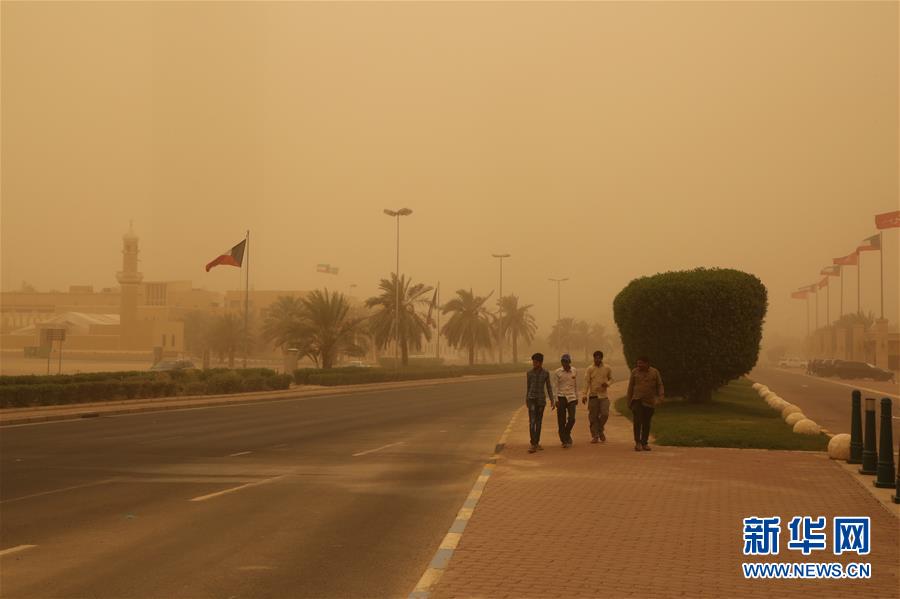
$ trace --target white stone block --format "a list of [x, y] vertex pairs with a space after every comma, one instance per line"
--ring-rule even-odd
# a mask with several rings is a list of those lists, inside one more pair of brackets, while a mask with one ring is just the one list
[[790, 414], [796, 412], [800, 412], [802, 411], [798, 406], [788, 403], [781, 409], [782, 418], [786, 418]]
[[827, 450], [830, 458], [838, 460], [847, 460], [850, 456], [850, 442], [851, 438], [850, 434], [838, 434], [833, 436], [829, 442]]
[[793, 432], [800, 434], [811, 435], [818, 435], [821, 431], [819, 425], [813, 421], [808, 419], [804, 419], [795, 423], [793, 427]]
[[806, 419], [806, 416], [801, 412], [794, 412], [787, 415], [784, 420], [788, 425], [792, 426], [798, 421]]

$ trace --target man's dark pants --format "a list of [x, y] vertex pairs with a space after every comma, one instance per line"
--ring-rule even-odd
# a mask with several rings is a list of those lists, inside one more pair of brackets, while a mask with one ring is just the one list
[[529, 415], [529, 424], [530, 440], [532, 445], [538, 445], [540, 441], [543, 414], [546, 406], [546, 399], [539, 400], [531, 399], [527, 399], [526, 404]]
[[635, 444], [647, 445], [649, 440], [650, 428], [651, 420], [655, 410], [654, 408], [643, 405], [640, 401], [632, 401], [630, 407], [633, 414], [633, 428]]
[[559, 436], [562, 443], [572, 443], [571, 432], [574, 426], [577, 400], [568, 400], [564, 397], [557, 397], [557, 415]]

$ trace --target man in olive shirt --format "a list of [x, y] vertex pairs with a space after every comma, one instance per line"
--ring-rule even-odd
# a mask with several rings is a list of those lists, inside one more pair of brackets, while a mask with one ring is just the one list
[[664, 389], [660, 374], [658, 370], [650, 366], [649, 357], [642, 356], [637, 359], [637, 367], [632, 371], [626, 396], [633, 414], [633, 428], [635, 444], [635, 451], [651, 451], [649, 445], [650, 423], [656, 406], [660, 404], [664, 397]]
[[535, 353], [532, 357], [533, 368], [526, 373], [526, 404], [529, 415], [530, 446], [529, 453], [544, 449], [540, 444], [540, 439], [543, 415], [548, 396], [553, 403], [553, 393], [550, 381], [550, 373], [541, 367], [544, 359], [542, 353]]
[[604, 428], [609, 416], [609, 408], [610, 404], [607, 392], [609, 386], [612, 382], [611, 369], [603, 363], [603, 352], [598, 350], [593, 353], [593, 364], [587, 368], [585, 378], [585, 386], [582, 395], [582, 403], [588, 403], [590, 429], [592, 438], [591, 443], [606, 442]]

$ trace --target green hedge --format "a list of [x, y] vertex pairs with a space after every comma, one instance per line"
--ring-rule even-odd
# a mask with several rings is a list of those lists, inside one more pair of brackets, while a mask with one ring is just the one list
[[21, 381], [15, 384], [5, 381], [0, 386], [0, 408], [71, 404], [98, 401], [108, 401], [194, 395], [207, 395], [288, 389], [293, 378], [267, 369], [254, 369], [238, 370], [214, 369], [206, 371], [194, 370], [159, 372], [98, 373], [89, 375], [104, 374], [108, 376], [104, 379], [94, 380], [95, 376], [71, 375], [54, 376], [8, 377]]
[[525, 372], [528, 366], [514, 364], [481, 364], [472, 366], [446, 366], [427, 368], [422, 367], [404, 368], [398, 373], [395, 369], [350, 367], [326, 369], [299, 369], [294, 372], [294, 382], [303, 385], [318, 385], [327, 386], [361, 384], [382, 382], [450, 378], [454, 378], [469, 375], [477, 375]]

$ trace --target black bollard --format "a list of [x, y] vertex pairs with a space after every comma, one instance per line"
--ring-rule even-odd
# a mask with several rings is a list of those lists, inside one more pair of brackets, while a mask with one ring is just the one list
[[881, 424], [879, 454], [879, 458], [877, 464], [875, 486], [881, 488], [896, 488], [896, 482], [894, 470], [893, 453], [892, 424], [892, 400], [886, 397], [881, 399]]
[[862, 467], [858, 470], [862, 474], [871, 475], [876, 474], [877, 462], [876, 439], [875, 408], [875, 398], [866, 398], [865, 403], [865, 430], [864, 443], [862, 455]]
[[862, 436], [861, 399], [861, 392], [857, 390], [852, 391], [851, 412], [851, 429], [850, 452], [849, 458], [847, 464], [862, 464], [863, 441]]
[[897, 466], [896, 483], [896, 491], [892, 498], [894, 503], [900, 504], [900, 452], [898, 452]]

